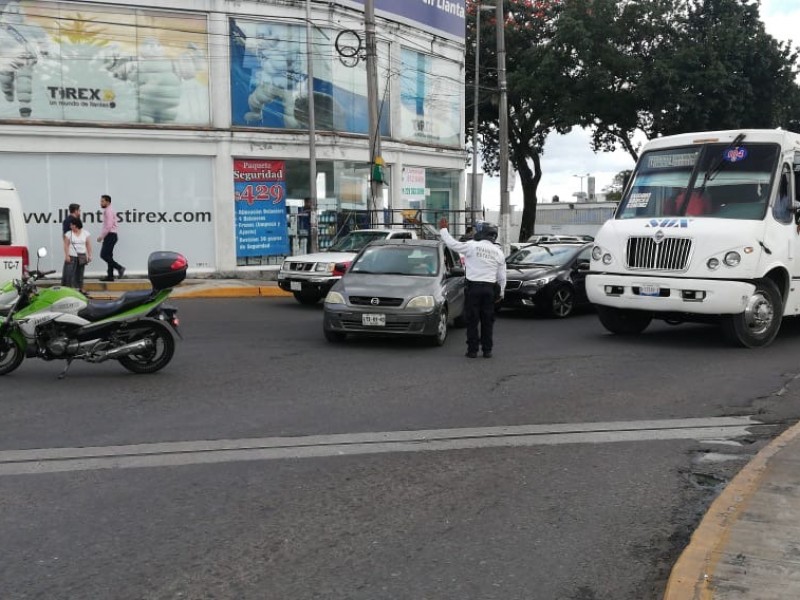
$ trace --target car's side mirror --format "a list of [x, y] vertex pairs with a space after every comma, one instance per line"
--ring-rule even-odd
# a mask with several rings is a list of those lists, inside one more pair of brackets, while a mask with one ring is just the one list
[[450, 268], [448, 276], [451, 277], [461, 277], [465, 276], [465, 269], [459, 266], [454, 266]]

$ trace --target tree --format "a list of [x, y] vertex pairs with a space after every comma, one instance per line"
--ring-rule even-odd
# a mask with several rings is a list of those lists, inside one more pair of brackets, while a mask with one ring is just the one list
[[571, 85], [582, 91], [572, 96], [576, 105], [570, 111], [580, 115], [580, 124], [592, 128], [594, 150], [622, 147], [635, 159], [639, 154], [632, 141], [634, 133], [639, 130], [648, 138], [681, 132], [750, 127], [796, 127], [800, 119], [800, 89], [797, 84], [798, 54], [789, 44], [779, 42], [767, 34], [760, 17], [758, 4], [745, 0], [572, 0], [565, 5], [556, 34], [556, 42], [563, 51], [574, 54], [578, 67], [570, 74]]
[[[537, 200], [536, 194], [541, 177], [541, 156], [547, 134], [554, 130], [564, 133], [569, 129], [560, 113], [566, 91], [559, 86], [560, 75], [567, 66], [563, 57], [552, 51], [549, 42], [553, 35], [555, 20], [561, 8], [561, 0], [505, 0], [505, 34], [507, 53], [506, 63], [508, 90], [510, 160], [520, 177], [524, 201], [519, 240], [524, 241], [533, 233]], [[484, 67], [480, 75], [482, 93], [479, 102], [479, 115], [478, 132], [484, 171], [490, 174], [498, 173], [499, 119], [497, 105], [497, 70], [493, 67]], [[496, 23], [494, 18], [480, 18], [482, 44], [480, 61], [481, 65], [496, 65]], [[476, 2], [468, 0], [468, 36], [471, 31], [473, 40], [476, 24]], [[467, 43], [467, 65], [474, 65], [474, 45]], [[467, 110], [467, 130], [472, 131], [472, 112]]]
[[603, 191], [605, 192], [607, 201], [620, 201], [625, 188], [633, 172], [632, 170], [624, 170], [617, 173], [614, 177], [611, 184], [609, 184]]

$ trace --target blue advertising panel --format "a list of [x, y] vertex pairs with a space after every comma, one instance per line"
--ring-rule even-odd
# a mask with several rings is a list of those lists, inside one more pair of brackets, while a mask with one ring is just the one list
[[[446, 34], [450, 37], [463, 41], [466, 36], [465, 32], [466, 22], [466, 0], [375, 0], [375, 7], [376, 13], [387, 18], [400, 17], [400, 19], [423, 29], [432, 29]], [[364, 0], [339, 0], [338, 4], [359, 6], [363, 8]]]
[[237, 258], [259, 256], [289, 255], [288, 229], [286, 215], [286, 188], [285, 165], [284, 161], [273, 161], [242, 159], [235, 159], [234, 163], [235, 207]]
[[463, 91], [463, 81], [460, 64], [405, 48], [401, 48], [401, 118], [399, 124], [399, 135], [401, 139], [441, 145], [458, 146], [461, 142], [461, 129], [462, 123], [460, 98]]
[[[238, 19], [230, 19], [232, 122], [234, 126], [260, 127], [303, 130], [308, 128], [308, 70], [305, 26], [282, 23], [249, 21]], [[346, 67], [334, 56], [335, 50], [327, 40], [315, 40], [314, 79], [315, 129], [352, 133], [367, 134], [369, 130], [366, 69], [363, 61], [352, 67]], [[381, 133], [387, 137], [390, 133], [390, 104], [386, 96], [381, 109]], [[335, 33], [327, 30], [328, 39], [334, 39]], [[385, 50], [382, 64], [388, 67]], [[383, 80], [388, 76], [384, 67]]]

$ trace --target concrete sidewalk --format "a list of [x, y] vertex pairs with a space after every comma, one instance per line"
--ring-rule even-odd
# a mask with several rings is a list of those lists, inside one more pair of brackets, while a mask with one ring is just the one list
[[[673, 568], [664, 595], [664, 600], [800, 600], [800, 422], [764, 447], [730, 482], [712, 504]], [[290, 293], [282, 291], [274, 280], [220, 279], [188, 279], [175, 289], [173, 297], [182, 298], [291, 297]], [[86, 289], [92, 298], [113, 298], [129, 290], [151, 289], [148, 279], [125, 279], [107, 283], [86, 279]]]
[[666, 590], [664, 600], [787, 600], [800, 598], [800, 424], [796, 424], [760, 451], [734, 478], [712, 504], [673, 569]]
[[[225, 298], [248, 297], [291, 297], [291, 293], [285, 292], [279, 288], [276, 281], [272, 280], [238, 279], [187, 279], [174, 289], [172, 298]], [[97, 299], [115, 298], [127, 291], [151, 289], [151, 283], [146, 279], [136, 279], [126, 278], [110, 282], [102, 282], [96, 279], [86, 279], [84, 287], [90, 298]], [[43, 280], [40, 284], [46, 284], [48, 280]], [[56, 281], [51, 285], [59, 285]]]

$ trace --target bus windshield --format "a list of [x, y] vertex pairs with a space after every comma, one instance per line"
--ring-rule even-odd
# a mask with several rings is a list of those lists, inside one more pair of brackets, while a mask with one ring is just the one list
[[771, 187], [779, 156], [779, 146], [775, 144], [749, 144], [745, 141], [737, 146], [722, 144], [709, 144], [647, 152], [640, 158], [631, 184], [616, 213], [615, 219], [678, 217], [705, 217], [756, 220], [764, 219], [770, 195]]

